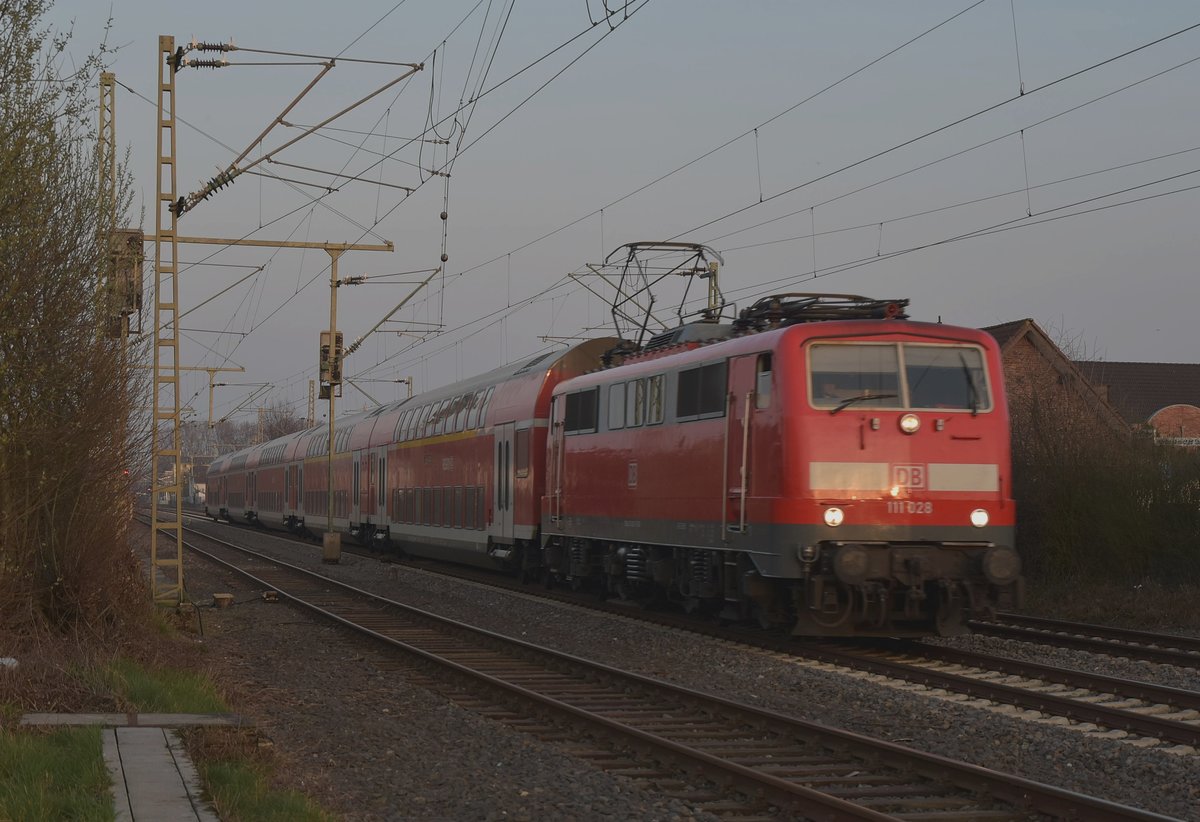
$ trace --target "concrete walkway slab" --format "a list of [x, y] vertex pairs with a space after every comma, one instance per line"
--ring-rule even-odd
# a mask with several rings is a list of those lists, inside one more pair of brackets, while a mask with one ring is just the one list
[[219, 822], [219, 817], [202, 798], [202, 788], [195, 768], [173, 728], [185, 726], [210, 725], [240, 726], [244, 723], [239, 716], [228, 714], [129, 713], [59, 714], [49, 713], [27, 714], [21, 718], [21, 725], [62, 726], [105, 725], [102, 735], [104, 761], [112, 779], [114, 808], [118, 822]]
[[131, 712], [125, 713], [65, 714], [49, 713], [35, 713], [25, 714], [20, 721], [20, 725], [99, 725], [107, 727], [178, 727], [203, 725], [208, 726], [240, 726], [244, 724], [242, 718], [234, 714], [193, 714], [171, 713], [147, 713]]
[[219, 818], [202, 798], [198, 775], [175, 733], [164, 728], [132, 727], [120, 727], [103, 731], [104, 757], [114, 783], [114, 805], [118, 822], [219, 822]]

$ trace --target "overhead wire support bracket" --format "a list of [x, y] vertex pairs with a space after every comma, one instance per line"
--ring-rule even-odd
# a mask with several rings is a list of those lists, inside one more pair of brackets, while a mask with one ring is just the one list
[[[264, 162], [271, 162], [276, 155], [367, 102], [416, 73], [424, 69], [424, 63], [400, 63], [409, 69], [353, 103], [305, 130], [300, 134], [243, 166], [239, 165], [256, 146], [260, 146], [272, 129], [285, 122], [285, 118], [299, 103], [336, 65], [336, 60], [332, 58], [322, 64], [322, 69], [234, 160], [229, 166], [210, 180], [201, 188], [175, 201], [170, 207], [172, 214], [177, 218], [188, 212], [220, 189], [231, 184], [240, 175]], [[185, 51], [181, 48], [175, 56], [180, 65], [189, 65], [199, 61], [188, 61], [183, 55]], [[194, 49], [204, 45], [212, 49], [224, 44], [195, 44]], [[230, 43], [228, 50], [237, 50]]]
[[439, 266], [433, 270], [426, 279], [414, 287], [407, 296], [368, 331], [353, 342], [346, 350], [342, 358], [347, 357], [358, 349], [368, 336], [373, 333], [399, 311], [420, 291], [443, 269]]

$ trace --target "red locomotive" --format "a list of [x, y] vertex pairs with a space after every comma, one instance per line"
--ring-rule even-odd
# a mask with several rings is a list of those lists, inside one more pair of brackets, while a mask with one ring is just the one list
[[[614, 339], [597, 340], [340, 421], [335, 452], [335, 528], [415, 554], [503, 567], [641, 602], [669, 601], [731, 619], [754, 619], [804, 635], [913, 635], [962, 633], [967, 619], [1016, 604], [1021, 589], [1020, 562], [1013, 545], [1009, 431], [998, 346], [985, 331], [907, 321], [903, 301], [874, 301], [843, 295], [783, 295], [758, 302], [731, 324], [701, 322], [683, 325], [630, 354]], [[326, 526], [326, 432], [320, 428], [221, 457], [210, 466], [210, 511], [228, 518], [318, 531]]]

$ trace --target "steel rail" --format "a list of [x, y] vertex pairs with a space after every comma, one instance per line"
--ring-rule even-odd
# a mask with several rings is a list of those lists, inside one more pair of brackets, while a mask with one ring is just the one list
[[1109, 639], [1143, 645], [1170, 648], [1186, 651], [1200, 652], [1200, 637], [1160, 633], [1041, 617], [1037, 617], [1007, 612], [997, 614], [995, 622], [1015, 624], [1030, 627]]
[[[996, 683], [965, 674], [935, 670], [914, 662], [880, 658], [870, 653], [870, 648], [886, 649], [890, 653], [907, 654], [1066, 685], [1104, 695], [1112, 695], [1185, 710], [1200, 710], [1200, 693], [1136, 681], [909, 641], [871, 640], [869, 648], [852, 648], [788, 639], [782, 640], [769, 634], [718, 627], [680, 615], [642, 612], [630, 613], [629, 609], [601, 602], [583, 601], [576, 595], [535, 590], [468, 569], [438, 565], [430, 572], [497, 588], [595, 610], [788, 655], [797, 656], [1005, 704], [1179, 744], [1200, 748], [1200, 725], [1033, 689], [1017, 685]], [[424, 561], [416, 567], [429, 570]], [[278, 534], [270, 534], [280, 539], [291, 540]], [[360, 555], [370, 557], [375, 556], [364, 551]]]
[[[772, 802], [831, 819], [900, 819], [870, 808], [869, 803], [887, 807], [888, 797], [896, 794], [895, 806], [928, 810], [930, 800], [942, 808], [957, 808], [965, 819], [1011, 814], [1011, 818], [1024, 818], [1030, 810], [1056, 817], [1098, 819], [1166, 819], [1158, 815], [844, 731], [840, 731], [683, 688], [456, 622], [386, 599], [319, 574], [209, 536], [200, 536], [274, 567], [265, 576], [261, 566], [251, 572], [189, 544], [189, 549], [207, 556], [304, 607], [351, 628], [523, 700], [532, 700], [544, 709], [622, 735], [626, 740], [716, 777], [718, 781], [733, 780], [754, 795], [767, 796]], [[380, 608], [388, 609], [387, 620], [402, 612], [406, 619], [437, 626], [449, 636], [468, 635], [492, 649], [501, 648], [519, 660], [537, 659], [541, 674], [524, 673], [525, 681], [561, 676], [565, 667], [587, 670], [575, 684], [544, 694], [450, 658], [464, 653], [461, 648], [445, 651], [446, 636], [434, 643], [443, 647], [441, 654], [359, 623], [363, 617], [385, 618]], [[695, 739], [740, 739], [739, 745], [759, 750], [782, 741], [793, 754], [815, 744], [830, 750], [851, 751], [855, 770], [843, 779], [829, 773], [842, 773], [827, 757], [819, 769], [835, 785], [850, 779], [849, 793], [867, 804], [853, 802], [735, 761], [708, 742], [709, 751], [665, 735], [684, 726]], [[654, 695], [652, 718], [664, 716], [660, 701], [695, 712], [666, 721], [640, 728], [630, 725], [628, 705], [614, 719], [568, 702], [565, 695], [582, 687], [603, 703], [603, 693], [627, 694], [631, 688]], [[888, 787], [898, 776], [875, 777], [875, 786], [863, 788], [859, 772], [871, 760], [942, 785], [941, 798], [929, 799], [934, 785], [912, 786], [911, 777], [900, 776], [899, 791]], [[319, 603], [281, 589], [276, 573], [297, 575], [311, 586]], [[976, 797], [981, 792], [1014, 807], [1007, 811], [979, 808]], [[336, 613], [339, 596], [352, 597], [351, 617]], [[621, 682], [610, 691], [595, 691], [597, 681]], [[465, 653], [477, 662], [481, 653], [478, 647]], [[957, 793], [946, 796], [944, 787], [953, 787]], [[644, 705], [631, 713], [645, 714]], [[955, 818], [940, 811], [939, 818]], [[362, 613], [364, 602], [372, 608]]]
[[883, 645], [900, 653], [913, 654], [932, 659], [1085, 689], [1177, 708], [1200, 711], [1200, 692], [1115, 677], [1067, 668], [1060, 668], [1049, 665], [968, 651], [916, 641], [888, 641]]
[[1188, 668], [1200, 668], [1200, 653], [1172, 648], [1153, 647], [1129, 642], [1090, 636], [1056, 632], [1060, 629], [1026, 627], [987, 621], [969, 621], [968, 625], [973, 633], [1090, 652]]
[[[1004, 684], [869, 655], [861, 650], [805, 642], [798, 650], [805, 657], [828, 663], [963, 694], [1025, 709], [1038, 711], [1179, 744], [1200, 747], [1200, 726], [1095, 703], [1084, 702], [1071, 697], [1038, 691], [1015, 685]], [[989, 666], [997, 661], [987, 657]], [[926, 653], [923, 646], [919, 652]]]

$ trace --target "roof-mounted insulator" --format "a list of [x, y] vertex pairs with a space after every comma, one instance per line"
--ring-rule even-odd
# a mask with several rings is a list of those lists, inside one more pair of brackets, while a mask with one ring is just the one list
[[837, 320], [868, 319], [908, 319], [905, 310], [909, 301], [905, 299], [889, 300], [877, 300], [857, 295], [835, 294], [791, 293], [772, 296], [763, 298], [741, 312], [734, 324], [736, 332], [759, 331], [797, 323]]

